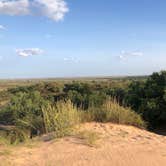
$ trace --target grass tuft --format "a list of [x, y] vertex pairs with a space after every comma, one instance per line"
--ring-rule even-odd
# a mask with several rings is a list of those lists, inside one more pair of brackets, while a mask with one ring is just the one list
[[85, 144], [89, 146], [93, 147], [97, 145], [97, 142], [100, 138], [99, 133], [91, 131], [90, 131], [85, 130], [80, 132], [75, 136], [78, 138], [84, 140]]
[[80, 120], [79, 114], [77, 108], [73, 105], [71, 101], [58, 101], [55, 106], [53, 106], [49, 105], [48, 107], [44, 108], [43, 109], [44, 122], [46, 130], [46, 133], [53, 132], [55, 133], [55, 137], [62, 137], [71, 133], [72, 129], [75, 125], [79, 124]]
[[98, 108], [94, 107], [89, 108], [89, 110], [83, 113], [82, 114], [83, 120], [81, 121], [86, 122], [93, 121], [107, 123], [105, 122], [110, 122], [119, 124], [132, 125], [140, 128], [144, 128], [146, 127], [145, 123], [142, 119], [140, 115], [139, 115], [135, 112], [129, 108], [127, 108], [120, 106], [118, 102], [115, 100], [107, 100], [102, 106]]

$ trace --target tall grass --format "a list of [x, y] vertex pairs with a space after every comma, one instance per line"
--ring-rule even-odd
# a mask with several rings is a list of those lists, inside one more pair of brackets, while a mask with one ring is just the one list
[[46, 133], [53, 132], [55, 133], [55, 137], [61, 137], [66, 135], [70, 133], [73, 127], [79, 123], [80, 121], [79, 113], [77, 108], [73, 105], [71, 101], [59, 101], [53, 106], [49, 105], [46, 107], [42, 109], [43, 113], [44, 121], [46, 132]]
[[106, 122], [111, 122], [115, 123], [120, 124], [132, 125], [140, 128], [144, 128], [145, 127], [145, 123], [142, 119], [140, 115], [139, 115], [135, 112], [129, 108], [126, 108], [119, 105], [117, 101], [113, 99], [114, 100], [108, 99], [110, 100], [106, 100], [106, 101], [102, 106], [97, 108], [93, 107], [89, 108], [89, 109], [87, 112], [83, 113], [84, 120], [81, 121], [89, 121]]

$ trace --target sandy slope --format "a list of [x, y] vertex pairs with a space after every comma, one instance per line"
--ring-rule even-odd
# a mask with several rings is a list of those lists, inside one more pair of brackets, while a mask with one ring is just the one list
[[28, 146], [12, 148], [10, 154], [3, 154], [4, 147], [0, 146], [0, 165], [3, 166], [7, 165], [22, 166], [166, 166], [166, 137], [158, 135], [142, 130], [129, 126], [116, 125], [112, 124], [88, 123], [81, 126], [81, 130], [87, 130], [99, 132], [101, 139], [98, 141], [97, 146], [93, 147], [88, 146], [81, 140], [75, 137], [68, 137], [57, 141], [53, 140], [48, 142], [41, 142], [36, 145], [37, 146], [27, 147]]

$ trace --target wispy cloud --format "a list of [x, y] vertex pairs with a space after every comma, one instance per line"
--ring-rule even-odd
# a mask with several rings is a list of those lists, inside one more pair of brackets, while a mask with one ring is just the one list
[[132, 57], [137, 57], [145, 55], [142, 53], [144, 52], [136, 51], [131, 52], [121, 51], [121, 54], [117, 57], [119, 57], [119, 59], [123, 60], [124, 59]]
[[6, 27], [2, 25], [0, 25], [0, 30], [6, 30]]
[[63, 58], [64, 62], [73, 63], [79, 63], [80, 60], [78, 58], [72, 57], [67, 57]]
[[36, 55], [41, 55], [44, 51], [42, 49], [36, 48], [30, 48], [28, 49], [16, 49], [17, 56], [18, 55], [24, 57], [26, 57]]
[[55, 21], [58, 21], [63, 20], [63, 19], [65, 15], [69, 10], [67, 5], [65, 1], [63, 0], [0, 0], [0, 14], [13, 16], [18, 15], [23, 15], [36, 14], [36, 13], [49, 18]]

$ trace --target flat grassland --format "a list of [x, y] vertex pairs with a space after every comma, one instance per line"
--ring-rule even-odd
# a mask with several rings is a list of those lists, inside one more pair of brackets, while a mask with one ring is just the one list
[[32, 79], [0, 79], [0, 91], [2, 91], [10, 88], [14, 88], [20, 86], [28, 86], [39, 83], [48, 82], [53, 82], [68, 83], [73, 81], [84, 82], [92, 82], [90, 81], [105, 82], [110, 81], [114, 83], [126, 85], [129, 81], [134, 80], [144, 80], [148, 77], [146, 76], [126, 76], [120, 77], [116, 76], [118, 77], [85, 77], [61, 78], [50, 78]]

